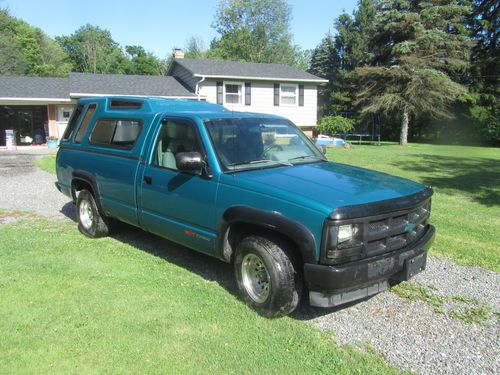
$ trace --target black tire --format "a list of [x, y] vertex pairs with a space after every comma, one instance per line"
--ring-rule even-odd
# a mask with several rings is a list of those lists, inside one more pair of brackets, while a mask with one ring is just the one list
[[78, 223], [78, 228], [81, 233], [91, 238], [106, 237], [109, 233], [109, 224], [106, 219], [99, 211], [92, 193], [87, 190], [81, 190], [78, 195], [76, 207], [76, 212]]
[[237, 248], [234, 262], [236, 279], [240, 294], [244, 301], [261, 315], [268, 317], [277, 317], [287, 315], [296, 309], [302, 296], [303, 283], [300, 269], [289, 244], [280, 238], [271, 236], [252, 236], [242, 239]]

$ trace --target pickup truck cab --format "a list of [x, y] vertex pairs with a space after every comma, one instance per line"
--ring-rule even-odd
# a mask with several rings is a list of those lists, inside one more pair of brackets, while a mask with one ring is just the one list
[[57, 157], [57, 188], [76, 202], [79, 231], [90, 237], [107, 236], [114, 220], [125, 222], [195, 250], [234, 264], [236, 281], [243, 300], [264, 316], [280, 316], [292, 312], [305, 294], [313, 306], [332, 307], [373, 295], [386, 289], [391, 281], [407, 280], [425, 268], [427, 253], [434, 236], [434, 228], [429, 223], [432, 189], [408, 180], [360, 168], [329, 162], [311, 141], [287, 119], [272, 115], [231, 112], [219, 105], [198, 101], [153, 98], [101, 97], [79, 100], [61, 142]]

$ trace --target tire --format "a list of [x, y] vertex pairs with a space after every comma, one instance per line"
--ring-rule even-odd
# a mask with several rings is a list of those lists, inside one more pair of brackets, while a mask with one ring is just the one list
[[78, 228], [81, 233], [91, 238], [106, 237], [109, 233], [109, 225], [105, 217], [102, 216], [96, 204], [93, 194], [87, 190], [81, 190], [78, 195], [76, 207], [78, 224]]
[[301, 299], [303, 284], [300, 270], [288, 243], [279, 238], [255, 236], [251, 236], [243, 239], [239, 244], [237, 248], [234, 262], [236, 279], [240, 294], [243, 300], [261, 315], [268, 317], [277, 317], [287, 315], [296, 309]]

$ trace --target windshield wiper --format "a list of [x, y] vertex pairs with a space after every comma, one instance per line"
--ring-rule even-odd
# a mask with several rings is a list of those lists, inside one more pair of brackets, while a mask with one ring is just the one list
[[288, 160], [290, 162], [297, 160], [302, 160], [311, 158], [318, 159], [323, 161], [327, 161], [325, 160], [327, 159], [323, 158], [313, 155], [304, 155], [302, 156], [294, 157]]
[[228, 164], [228, 166], [236, 166], [248, 164], [257, 164], [270, 162], [286, 166], [292, 166], [292, 164], [287, 162], [282, 162], [269, 159], [262, 159], [260, 160], [254, 160], [239, 162]]

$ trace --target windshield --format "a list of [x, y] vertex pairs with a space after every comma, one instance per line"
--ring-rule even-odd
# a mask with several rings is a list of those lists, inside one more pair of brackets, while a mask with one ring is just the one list
[[242, 118], [229, 118], [227, 119], [217, 119], [206, 121], [205, 124], [212, 141], [213, 146], [224, 169], [233, 171], [238, 170], [286, 165], [311, 162], [324, 161], [324, 157], [302, 132], [288, 121], [280, 119]]

